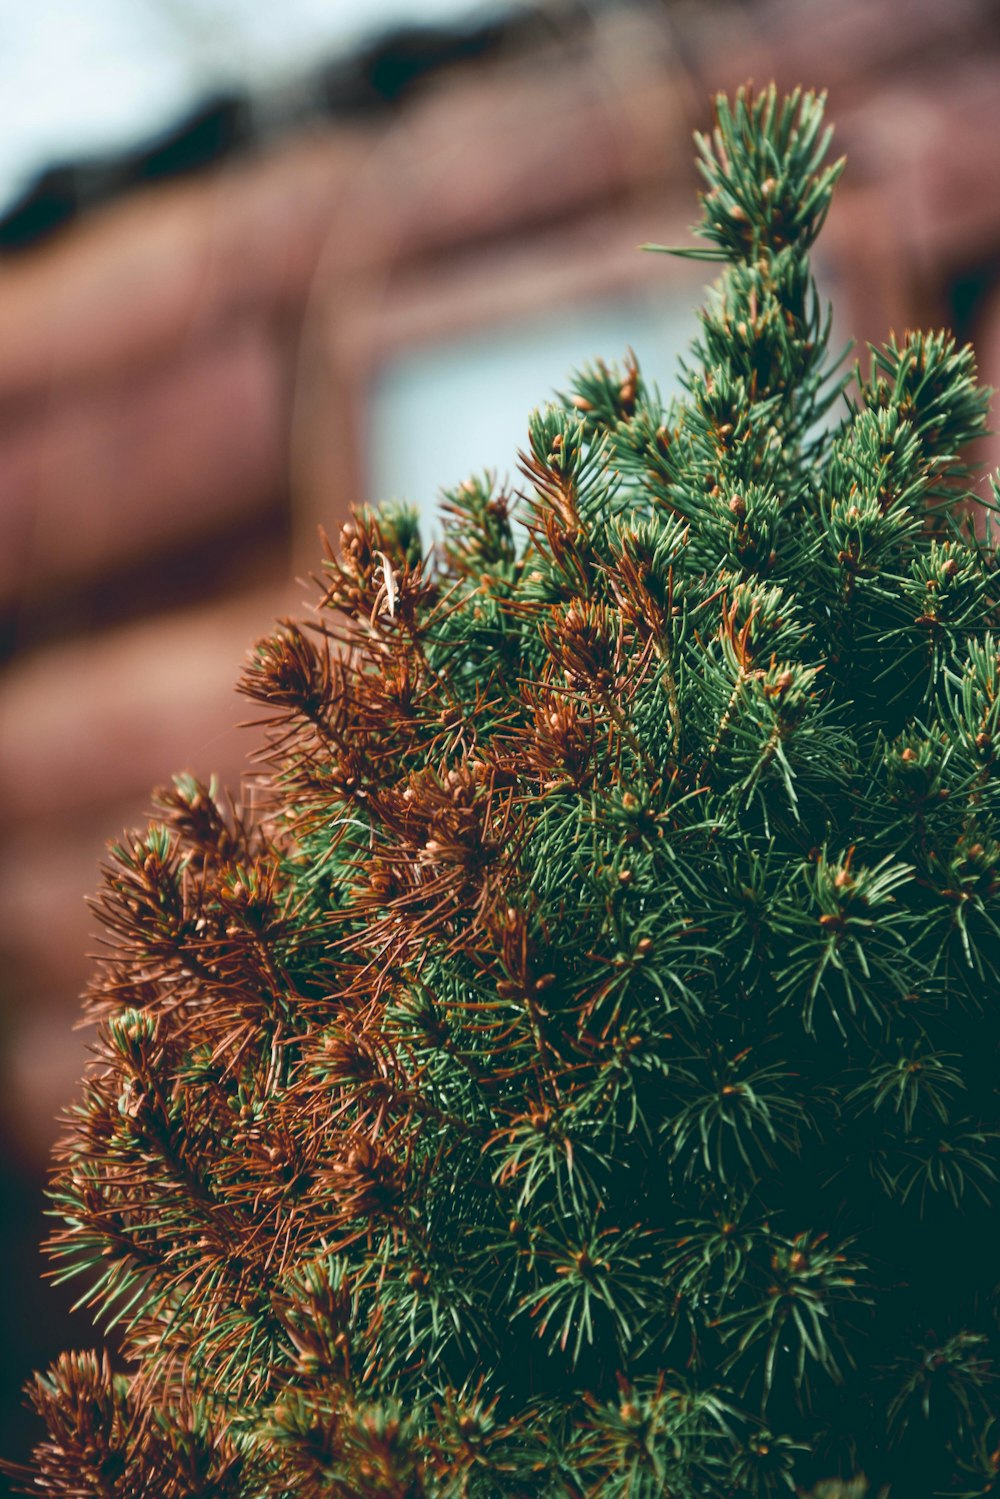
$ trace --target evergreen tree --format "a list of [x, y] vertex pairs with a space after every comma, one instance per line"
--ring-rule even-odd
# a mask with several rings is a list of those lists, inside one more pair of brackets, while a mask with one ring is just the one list
[[157, 797], [155, 823], [114, 847], [98, 908], [112, 940], [88, 997], [100, 1053], [58, 1152], [54, 1254], [124, 1337], [126, 1374], [89, 1355], [65, 1356], [30, 1394], [50, 1428], [26, 1482], [43, 1495], [240, 1499], [720, 1499], [793, 1493], [986, 1496], [998, 1482], [997, 1054], [1000, 1043], [1000, 665], [995, 560], [969, 515], [962, 447], [983, 432], [988, 396], [975, 385], [972, 354], [943, 333], [910, 333], [873, 352], [845, 398], [808, 260], [841, 167], [827, 162], [821, 98], [768, 92], [717, 99], [715, 130], [700, 140], [702, 250], [721, 270], [683, 376], [684, 398], [665, 406], [633, 361], [584, 369], [566, 398], [531, 415], [520, 496], [477, 477], [446, 496], [443, 544], [427, 555], [407, 510], [359, 513], [328, 552], [316, 624], [285, 623], [253, 651], [241, 686], [269, 722], [268, 801], [254, 818], [188, 776]]

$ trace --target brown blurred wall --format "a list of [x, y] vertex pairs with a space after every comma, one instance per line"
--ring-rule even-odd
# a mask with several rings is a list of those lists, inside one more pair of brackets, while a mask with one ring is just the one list
[[0, 1114], [9, 1186], [2, 1249], [25, 1290], [0, 1337], [0, 1408], [30, 1366], [64, 1335], [60, 1303], [37, 1296], [38, 1179], [85, 1056], [85, 1037], [71, 1029], [93, 939], [85, 904], [106, 839], [142, 818], [150, 787], [186, 767], [239, 787], [253, 735], [232, 728], [245, 713], [231, 690], [247, 645], [307, 598], [319, 522], [332, 531], [365, 492], [366, 400], [382, 361], [423, 341], [688, 274], [633, 249], [640, 240], [681, 241], [694, 214], [690, 130], [708, 124], [708, 92], [752, 77], [830, 88], [830, 115], [849, 164], [823, 244], [824, 265], [841, 297], [840, 320], [861, 341], [915, 324], [950, 324], [975, 343], [984, 379], [1000, 383], [1000, 26], [989, 0], [796, 2], [610, 12], [576, 39], [486, 61], [433, 78], [394, 116], [364, 125], [315, 127], [201, 177], [134, 192], [33, 250], [0, 262], [0, 614], [6, 654], [0, 673]]

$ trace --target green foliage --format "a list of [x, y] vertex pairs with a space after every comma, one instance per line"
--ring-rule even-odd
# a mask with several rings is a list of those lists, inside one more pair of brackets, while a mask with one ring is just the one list
[[285, 624], [252, 652], [242, 686], [269, 722], [270, 801], [256, 822], [188, 776], [159, 796], [154, 825], [114, 846], [100, 909], [113, 940], [90, 994], [99, 1054], [59, 1151], [55, 1256], [101, 1314], [122, 1325], [129, 1373], [65, 1359], [31, 1396], [50, 1426], [33, 1475], [46, 1494], [234, 1495], [234, 1499], [726, 1499], [986, 1497], [1000, 1468], [997, 1432], [1000, 971], [1000, 656], [995, 561], [967, 506], [964, 448], [986, 422], [971, 355], [941, 332], [890, 341], [845, 395], [808, 262], [841, 165], [827, 166], [821, 99], [769, 91], [717, 100], [717, 128], [700, 141], [703, 257], [721, 264], [676, 401], [665, 406], [635, 360], [589, 365], [562, 399], [531, 415], [520, 493], [476, 477], [446, 493], [441, 545], [425, 554], [408, 510], [359, 513], [329, 551], [315, 623]]

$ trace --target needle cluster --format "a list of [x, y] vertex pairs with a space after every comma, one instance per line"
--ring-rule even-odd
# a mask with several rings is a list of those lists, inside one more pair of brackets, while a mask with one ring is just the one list
[[808, 264], [841, 164], [827, 165], [820, 97], [770, 90], [717, 99], [715, 129], [700, 141], [702, 256], [720, 267], [676, 400], [665, 405], [634, 359], [583, 369], [564, 398], [532, 414], [518, 492], [475, 477], [445, 496], [442, 542], [426, 553], [407, 510], [358, 513], [328, 550], [315, 622], [285, 623], [252, 651], [240, 686], [270, 728], [265, 802], [255, 818], [188, 776], [157, 798], [154, 823], [113, 847], [98, 908], [110, 940], [89, 994], [98, 1052], [57, 1154], [53, 1254], [102, 1315], [123, 1328], [125, 1373], [86, 1355], [66, 1356], [30, 1392], [49, 1427], [27, 1480], [34, 1494], [182, 1499], [763, 1499], [788, 1493], [985, 1496], [997, 1486], [1000, 951], [1000, 646], [996, 564], [967, 507], [965, 445], [984, 431], [987, 404], [969, 352], [941, 332], [893, 337], [846, 386], [826, 354], [829, 324]]

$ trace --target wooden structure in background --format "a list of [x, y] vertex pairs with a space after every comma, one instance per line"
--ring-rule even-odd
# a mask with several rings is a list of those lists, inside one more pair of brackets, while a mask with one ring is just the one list
[[84, 1041], [71, 1031], [92, 926], [83, 903], [106, 839], [142, 816], [150, 786], [187, 767], [239, 786], [251, 738], [232, 729], [242, 710], [231, 690], [246, 648], [280, 614], [299, 610], [309, 590], [296, 581], [316, 563], [316, 524], [335, 530], [351, 502], [365, 498], [366, 400], [381, 362], [432, 337], [496, 325], [588, 295], [596, 300], [668, 274], [661, 259], [633, 253], [640, 239], [681, 240], [694, 212], [690, 130], [708, 124], [707, 94], [747, 78], [828, 87], [837, 145], [851, 161], [822, 245], [826, 268], [842, 299], [841, 321], [861, 339], [881, 339], [890, 326], [949, 323], [975, 342], [985, 380], [1000, 383], [1000, 138], [991, 127], [1000, 104], [1000, 28], [989, 0], [900, 0], [878, 7], [861, 0], [610, 11], [574, 44], [486, 58], [428, 82], [397, 115], [363, 124], [317, 127], [198, 178], [135, 191], [34, 250], [0, 262], [0, 614], [6, 655], [0, 673], [0, 945], [3, 955], [2, 1122], [12, 1169], [38, 1173], [84, 1057]]

